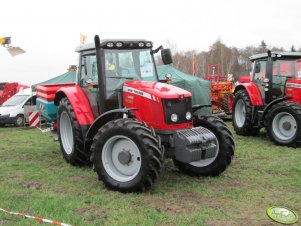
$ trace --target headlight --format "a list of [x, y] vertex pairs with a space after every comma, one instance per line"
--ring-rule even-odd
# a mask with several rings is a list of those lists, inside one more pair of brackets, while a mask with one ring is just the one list
[[142, 46], [143, 48], [145, 44], [143, 42], [139, 42], [138, 45], [138, 46], [142, 48]]
[[171, 115], [171, 121], [173, 122], [177, 122], [178, 120], [178, 115], [174, 113]]
[[192, 116], [190, 112], [187, 112], [186, 114], [186, 118], [187, 120], [191, 120]]
[[108, 42], [107, 45], [107, 47], [111, 48], [114, 47], [114, 43], [110, 42]]
[[123, 46], [122, 42], [117, 42], [116, 45], [118, 48], [122, 47]]

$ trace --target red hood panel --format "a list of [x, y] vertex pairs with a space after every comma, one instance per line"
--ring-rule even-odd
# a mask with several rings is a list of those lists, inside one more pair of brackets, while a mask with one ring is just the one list
[[137, 90], [144, 92], [144, 93], [153, 95], [160, 98], [171, 98], [188, 97], [192, 97], [191, 93], [183, 89], [164, 83], [157, 82], [137, 81], [128, 81], [124, 83], [124, 87], [127, 89], [124, 91], [128, 90], [127, 87], [132, 88], [134, 89], [132, 90], [137, 92]]

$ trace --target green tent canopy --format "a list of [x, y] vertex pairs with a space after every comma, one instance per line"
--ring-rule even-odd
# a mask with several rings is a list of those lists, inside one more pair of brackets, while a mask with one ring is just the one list
[[[210, 93], [211, 87], [210, 82], [183, 72], [169, 65], [162, 65], [157, 67], [158, 74], [160, 79], [164, 80], [166, 74], [172, 74], [172, 80], [171, 84], [186, 90], [192, 93], [192, 104], [195, 105], [199, 104], [206, 105], [210, 105], [211, 103]], [[58, 84], [71, 83], [76, 82], [76, 72], [74, 69], [75, 66], [71, 65], [68, 72], [45, 81], [32, 85], [32, 91], [35, 92], [36, 90], [36, 86], [40, 84]], [[203, 107], [205, 108], [199, 109], [197, 113], [202, 114], [211, 114], [211, 107]]]
[[[172, 76], [172, 80], [171, 84], [186, 90], [192, 93], [192, 104], [195, 105], [199, 104], [206, 105], [211, 105], [211, 99], [210, 95], [211, 91], [211, 86], [210, 82], [183, 72], [169, 65], [160, 65], [162, 66], [157, 66], [157, 68], [159, 79], [166, 79], [165, 76], [167, 74], [171, 74]], [[211, 108], [209, 107], [205, 107], [203, 108], [198, 110], [197, 113], [200, 114], [211, 114]]]
[[69, 71], [61, 75], [55, 77], [51, 79], [47, 80], [43, 82], [38, 83], [31, 86], [33, 92], [37, 91], [36, 90], [36, 86], [38, 85], [45, 84], [60, 84], [71, 83], [75, 83], [76, 81], [76, 67], [72, 65], [71, 65], [68, 70]]

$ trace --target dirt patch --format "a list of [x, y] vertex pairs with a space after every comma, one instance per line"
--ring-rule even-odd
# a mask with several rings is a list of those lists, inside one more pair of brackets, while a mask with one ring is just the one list
[[100, 207], [90, 206], [92, 207], [81, 208], [74, 211], [75, 214], [81, 216], [87, 221], [93, 221], [100, 218], [106, 218], [108, 210], [101, 207]]
[[81, 181], [85, 178], [82, 176], [74, 176], [70, 178], [72, 179], [70, 180], [77, 181]]
[[23, 187], [36, 190], [39, 190], [46, 187], [46, 185], [40, 182], [34, 181], [28, 181], [24, 183], [23, 182]]
[[191, 207], [183, 205], [183, 204], [178, 202], [178, 201], [173, 202], [169, 201], [166, 200], [153, 195], [148, 195], [144, 196], [143, 200], [136, 200], [134, 201], [134, 205], [141, 207], [143, 207], [149, 209], [155, 209], [156, 211], [166, 213], [171, 215], [182, 214], [186, 214], [191, 213], [192, 209]]

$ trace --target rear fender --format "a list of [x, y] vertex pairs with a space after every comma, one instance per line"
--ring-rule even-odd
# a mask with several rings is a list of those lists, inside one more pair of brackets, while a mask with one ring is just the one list
[[125, 113], [127, 116], [131, 113], [128, 113], [132, 110], [138, 110], [135, 108], [124, 108], [122, 109], [117, 109], [109, 111], [99, 116], [93, 123], [88, 130], [85, 140], [85, 151], [89, 151], [94, 137], [100, 128], [108, 122], [116, 119], [123, 118]]
[[60, 101], [62, 98], [67, 97], [70, 102], [75, 114], [77, 120], [80, 126], [86, 126], [86, 125], [90, 126], [94, 122], [94, 118], [92, 110], [89, 102], [86, 96], [82, 90], [77, 84], [76, 86], [68, 87], [63, 87], [58, 90], [55, 96], [54, 103], [57, 107], [58, 106]]
[[235, 87], [235, 91], [234, 94], [238, 91], [244, 89], [246, 90], [250, 98], [251, 104], [254, 106], [263, 106], [264, 104], [261, 94], [258, 88], [255, 83], [251, 82], [249, 83], [242, 83]]

